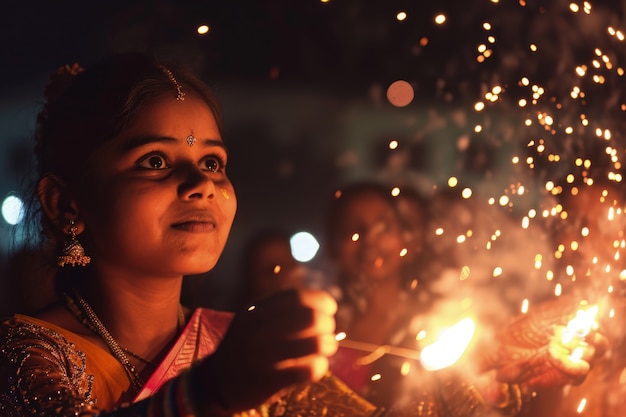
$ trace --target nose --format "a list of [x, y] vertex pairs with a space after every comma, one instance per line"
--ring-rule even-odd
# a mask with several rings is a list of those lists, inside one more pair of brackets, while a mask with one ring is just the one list
[[216, 190], [215, 188], [215, 184], [209, 173], [190, 163], [190, 166], [186, 167], [181, 174], [182, 181], [178, 187], [179, 197], [186, 200], [208, 198], [210, 199], [214, 198]]

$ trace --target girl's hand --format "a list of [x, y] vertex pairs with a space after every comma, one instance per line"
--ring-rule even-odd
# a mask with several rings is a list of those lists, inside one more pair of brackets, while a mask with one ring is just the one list
[[329, 369], [328, 357], [337, 352], [334, 315], [337, 309], [336, 301], [326, 292], [310, 290], [286, 290], [271, 296], [235, 316], [222, 342], [211, 357], [199, 364], [199, 368], [196, 372], [198, 383], [202, 382], [201, 378], [206, 378], [210, 387], [217, 390], [217, 397], [223, 408], [234, 411], [249, 409], [260, 405], [285, 388], [297, 383], [320, 379]]

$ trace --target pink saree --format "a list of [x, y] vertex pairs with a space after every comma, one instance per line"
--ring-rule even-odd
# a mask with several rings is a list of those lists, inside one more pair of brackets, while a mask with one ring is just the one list
[[155, 371], [135, 398], [133, 402], [139, 401], [152, 395], [169, 380], [181, 373], [184, 369], [188, 368], [193, 362], [210, 354], [215, 350], [221, 341], [233, 315], [227, 312], [200, 308], [195, 310], [182, 333], [159, 366]]

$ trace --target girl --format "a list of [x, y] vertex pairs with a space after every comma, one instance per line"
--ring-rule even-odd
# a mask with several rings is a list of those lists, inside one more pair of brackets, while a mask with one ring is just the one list
[[[121, 54], [108, 59], [83, 72], [77, 65], [56, 72], [46, 92], [47, 102], [37, 121], [36, 146], [40, 175], [35, 189], [41, 208], [41, 221], [46, 238], [59, 250], [56, 284], [59, 301], [33, 317], [18, 315], [5, 322], [0, 331], [0, 415], [89, 415], [107, 412], [111, 415], [211, 415], [230, 414], [258, 406], [278, 391], [295, 383], [321, 379], [328, 367], [327, 357], [335, 352], [334, 325], [335, 301], [324, 292], [285, 292], [234, 319], [229, 328], [230, 314], [206, 310], [188, 311], [178, 303], [183, 275], [207, 272], [215, 265], [224, 247], [236, 210], [236, 195], [226, 173], [228, 153], [221, 136], [220, 112], [207, 87], [192, 75], [137, 54]], [[191, 363], [211, 353], [211, 357], [190, 368]]]

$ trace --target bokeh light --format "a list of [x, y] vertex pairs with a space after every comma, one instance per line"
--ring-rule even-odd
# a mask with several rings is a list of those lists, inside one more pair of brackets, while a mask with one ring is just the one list
[[320, 247], [318, 240], [309, 232], [302, 231], [294, 234], [290, 239], [291, 250], [294, 258], [295, 259], [300, 262], [308, 262], [315, 257]]
[[11, 225], [17, 225], [24, 219], [25, 209], [23, 201], [16, 195], [10, 194], [3, 200], [1, 208], [2, 216], [7, 223]]
[[414, 97], [414, 90], [410, 83], [404, 80], [397, 80], [390, 85], [387, 90], [387, 98], [391, 104], [397, 107], [405, 107], [413, 101]]

